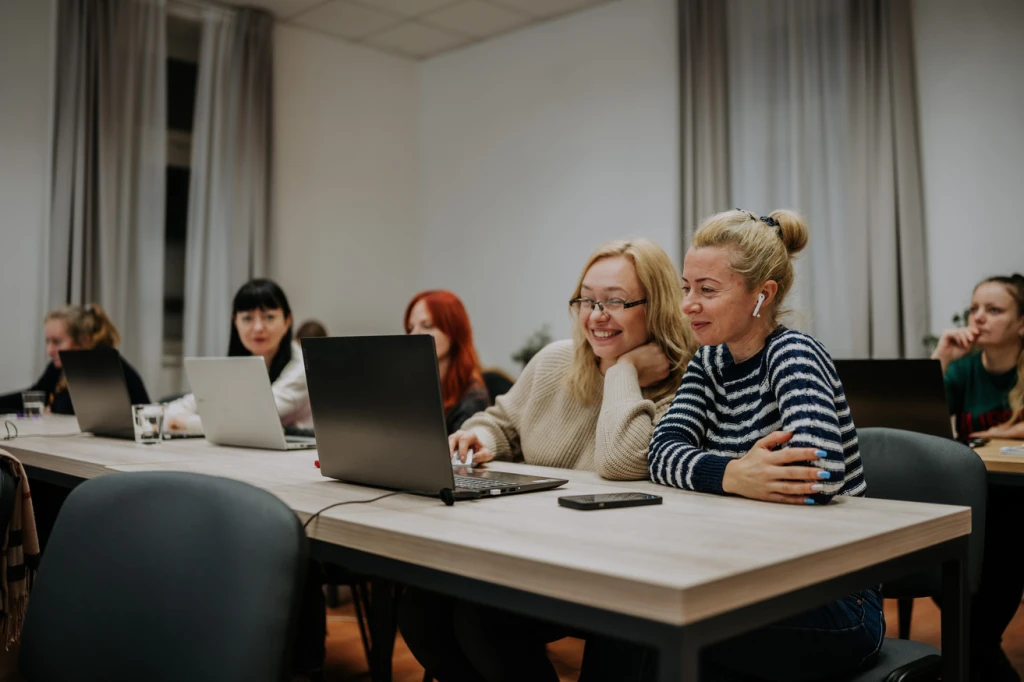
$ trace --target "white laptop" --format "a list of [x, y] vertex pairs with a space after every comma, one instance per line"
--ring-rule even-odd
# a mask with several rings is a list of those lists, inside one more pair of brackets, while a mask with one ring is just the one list
[[286, 436], [281, 425], [264, 358], [252, 356], [219, 358], [185, 358], [184, 363], [189, 383], [194, 394], [206, 439], [217, 445], [283, 450], [316, 448], [316, 440], [310, 437]]

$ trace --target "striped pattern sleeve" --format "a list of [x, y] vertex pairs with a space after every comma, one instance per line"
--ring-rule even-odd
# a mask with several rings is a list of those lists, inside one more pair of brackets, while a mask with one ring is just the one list
[[849, 438], [856, 439], [848, 408], [840, 415], [837, 406], [836, 394], [838, 379], [830, 358], [824, 348], [809, 337], [797, 332], [781, 335], [768, 350], [767, 365], [769, 383], [777, 403], [782, 422], [781, 430], [794, 433], [786, 447], [813, 448], [826, 451], [827, 457], [814, 460], [813, 465], [830, 472], [831, 478], [822, 482], [824, 489], [814, 496], [817, 502], [825, 502], [843, 489], [846, 480], [845, 441]]
[[690, 363], [670, 408], [655, 428], [648, 452], [648, 466], [652, 480], [658, 483], [690, 490], [723, 494], [722, 485], [725, 467], [733, 458], [704, 451], [702, 447], [712, 416], [715, 389], [706, 364], [710, 348], [706, 347], [699, 350]]

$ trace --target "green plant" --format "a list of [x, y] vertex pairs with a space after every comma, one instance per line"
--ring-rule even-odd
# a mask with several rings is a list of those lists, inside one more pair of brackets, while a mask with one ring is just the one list
[[[970, 310], [969, 308], [959, 313], [954, 313], [951, 319], [952, 325], [955, 327], [967, 326], [970, 315]], [[939, 341], [940, 337], [933, 334], [927, 334], [922, 340], [926, 350], [929, 355], [933, 352]]]
[[513, 360], [525, 367], [535, 354], [551, 342], [552, 338], [549, 329], [549, 325], [545, 323], [542, 327], [531, 336], [527, 340], [522, 347], [511, 356]]

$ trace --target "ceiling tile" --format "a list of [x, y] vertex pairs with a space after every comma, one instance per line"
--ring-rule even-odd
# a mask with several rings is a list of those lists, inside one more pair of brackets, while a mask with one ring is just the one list
[[279, 18], [284, 19], [290, 18], [317, 5], [322, 4], [325, 0], [224, 0], [229, 4], [241, 6], [250, 6], [259, 8], [270, 12]]
[[428, 26], [409, 21], [397, 27], [372, 35], [362, 42], [390, 51], [396, 51], [415, 58], [425, 58], [456, 47], [465, 43], [469, 39]]
[[445, 6], [453, 4], [459, 0], [356, 0], [359, 4], [369, 7], [408, 17], [417, 17]]
[[399, 24], [404, 21], [401, 17], [377, 11], [342, 0], [333, 0], [310, 11], [301, 14], [291, 21], [296, 24], [322, 31], [345, 39], [356, 40]]
[[420, 21], [431, 25], [480, 38], [496, 35], [525, 24], [533, 20], [530, 16], [483, 2], [479, 0], [466, 0], [457, 4], [446, 7], [421, 17]]
[[577, 10], [593, 5], [601, 4], [607, 0], [487, 0], [493, 4], [527, 13], [537, 17], [551, 17]]

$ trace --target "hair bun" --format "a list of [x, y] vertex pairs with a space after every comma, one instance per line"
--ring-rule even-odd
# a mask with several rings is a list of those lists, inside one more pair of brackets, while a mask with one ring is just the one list
[[779, 234], [788, 253], [791, 256], [803, 250], [807, 245], [809, 236], [807, 224], [800, 215], [790, 210], [782, 209], [773, 211], [769, 216], [779, 223]]

